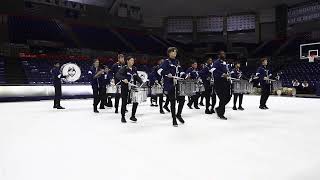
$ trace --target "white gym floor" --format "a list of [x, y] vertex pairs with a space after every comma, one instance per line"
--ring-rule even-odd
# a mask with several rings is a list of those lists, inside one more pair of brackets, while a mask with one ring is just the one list
[[270, 97], [268, 104], [270, 110], [258, 110], [259, 96], [245, 96], [243, 106], [246, 110], [242, 112], [232, 110], [231, 102], [226, 110], [227, 122], [217, 119], [216, 115], [205, 115], [203, 106], [201, 110], [190, 110], [185, 106], [183, 116], [187, 123], [175, 129], [172, 125], [170, 114], [160, 115], [158, 108], [150, 107], [149, 102], [139, 105], [137, 113], [138, 123], [120, 124], [120, 114], [115, 115], [113, 109], [100, 110], [100, 114], [93, 114], [92, 109], [92, 100], [66, 100], [61, 103], [67, 110], [52, 110], [53, 101], [5, 103], [0, 103], [0, 180], [7, 180], [320, 180], [320, 99], [311, 99], [280, 97]]

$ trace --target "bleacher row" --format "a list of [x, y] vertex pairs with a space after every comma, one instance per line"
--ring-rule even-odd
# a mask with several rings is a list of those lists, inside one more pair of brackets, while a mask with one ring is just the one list
[[5, 78], [5, 62], [3, 58], [1, 56], [0, 58], [0, 84], [2, 84], [6, 83]]
[[[73, 24], [68, 24], [72, 32], [79, 41], [82, 48], [86, 48], [109, 51], [124, 52], [136, 52], [152, 54], [162, 54], [168, 45], [163, 41], [158, 40], [151, 35], [143, 31], [124, 29], [112, 29], [104, 27], [97, 27], [85, 25]], [[76, 46], [76, 44], [68, 34], [63, 26], [53, 19], [43, 19], [31, 17], [19, 16], [8, 16], [9, 35], [10, 43], [22, 43], [26, 44], [29, 40], [42, 40], [63, 43], [65, 47], [72, 48]]]

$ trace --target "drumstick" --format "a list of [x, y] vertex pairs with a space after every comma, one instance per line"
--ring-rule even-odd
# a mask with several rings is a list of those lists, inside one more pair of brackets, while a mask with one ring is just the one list
[[[183, 80], [183, 78], [175, 76], [172, 76], [173, 79], [176, 79]], [[168, 77], [168, 75], [165, 76]]]
[[148, 81], [144, 82], [139, 86], [141, 87]]

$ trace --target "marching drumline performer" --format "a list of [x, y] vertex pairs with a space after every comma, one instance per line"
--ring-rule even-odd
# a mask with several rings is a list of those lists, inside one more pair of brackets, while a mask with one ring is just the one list
[[[242, 107], [243, 97], [244, 94], [242, 93], [233, 93], [234, 97], [234, 101], [233, 104], [234, 102], [233, 110], [237, 110], [237, 109], [241, 110], [241, 111], [245, 109]], [[242, 78], [242, 71], [240, 70], [241, 64], [240, 66], [240, 62], [236, 62], [235, 64], [235, 68], [230, 72], [232, 78], [239, 80]], [[238, 108], [236, 106], [237, 100], [239, 96], [239, 104]]]
[[[138, 81], [141, 84], [143, 84], [143, 82], [141, 78], [139, 76], [137, 70], [133, 65], [134, 65], [134, 58], [130, 56], [128, 57], [127, 58], [127, 65], [123, 67], [117, 72], [116, 77], [120, 82], [121, 80], [121, 96], [122, 100], [121, 111], [122, 118], [121, 119], [122, 124], [127, 122], [125, 118], [126, 108], [126, 106], [128, 102], [128, 97], [130, 90], [129, 83], [131, 87], [132, 86], [136, 85]], [[130, 118], [131, 121], [136, 122], [137, 120], [135, 116], [138, 105], [138, 103], [137, 102], [133, 102], [132, 109], [132, 114]]]
[[99, 80], [100, 76], [104, 74], [104, 69], [100, 69], [99, 66], [99, 60], [94, 58], [93, 65], [88, 72], [89, 77], [93, 92], [93, 109], [95, 113], [99, 113], [98, 109], [97, 108], [101, 100], [101, 94], [100, 96], [101, 89], [101, 85]]
[[[106, 65], [105, 66], [105, 71], [106, 73], [104, 74], [104, 78], [106, 86], [106, 88], [112, 84], [114, 84], [113, 75], [110, 68]], [[110, 107], [108, 108], [112, 108], [113, 107], [112, 98], [112, 94], [107, 93], [107, 90], [106, 93], [105, 106]]]
[[258, 69], [256, 75], [258, 77], [261, 88], [261, 93], [260, 104], [259, 108], [262, 109], [269, 109], [266, 105], [266, 103], [269, 97], [271, 89], [271, 80], [270, 78], [272, 75], [271, 71], [267, 69], [268, 61], [269, 60], [265, 57], [261, 58], [261, 65]]
[[[125, 64], [124, 56], [123, 54], [119, 54], [118, 57], [118, 61], [116, 63], [112, 65], [111, 72], [113, 76], [115, 84], [118, 84], [119, 82], [119, 81], [116, 76], [116, 75], [120, 68], [122, 68]], [[115, 113], [118, 113], [119, 102], [121, 95], [118, 93], [116, 93], [115, 96]]]
[[106, 93], [107, 87], [106, 87], [109, 83], [110, 85], [110, 78], [109, 71], [110, 71], [108, 67], [105, 64], [104, 69], [104, 71], [98, 79], [100, 85], [99, 92], [101, 99], [100, 105], [100, 109], [105, 109], [105, 107], [103, 106], [107, 105], [107, 95]]
[[[177, 96], [176, 79], [174, 79], [178, 76], [183, 76], [183, 74], [180, 64], [179, 66], [179, 62], [176, 58], [178, 49], [174, 47], [169, 47], [167, 51], [169, 58], [165, 60], [164, 61], [161, 65], [159, 71], [158, 69], [158, 74], [162, 76], [164, 80], [164, 93], [167, 97], [170, 102], [171, 115], [172, 115], [173, 122], [173, 126], [176, 127], [178, 126], [177, 122], [177, 118], [180, 123], [184, 124], [184, 121], [182, 117], [182, 112], [185, 101], [185, 97], [183, 96]], [[178, 102], [178, 109], [176, 114], [176, 112], [176, 99]]]
[[[199, 75], [199, 73], [197, 69], [198, 67], [198, 65], [196, 61], [193, 61], [193, 62], [190, 68], [187, 69], [186, 72], [187, 79], [197, 80], [198, 81], [200, 80]], [[196, 95], [194, 95], [188, 98], [190, 98], [189, 103], [187, 103], [187, 105], [191, 110], [193, 104], [195, 109], [200, 109], [198, 105], [199, 98], [200, 94], [200, 92], [196, 92]]]
[[60, 103], [62, 95], [62, 90], [61, 79], [66, 77], [62, 75], [60, 69], [60, 63], [55, 61], [54, 66], [50, 71], [53, 77], [53, 82], [55, 91], [54, 104], [53, 108], [58, 109], [66, 109], [60, 105]]
[[[208, 58], [204, 68], [200, 71], [200, 74], [203, 84], [205, 88], [204, 95], [206, 102], [206, 107], [205, 114], [211, 114], [215, 113], [214, 109], [216, 102], [216, 94], [214, 88], [214, 78], [213, 74], [215, 69], [213, 66], [212, 58]], [[210, 97], [212, 102], [210, 103]], [[211, 105], [211, 110], [210, 108]]]
[[229, 68], [227, 63], [226, 60], [225, 52], [220, 50], [219, 55], [219, 59], [214, 62], [213, 67], [215, 68], [214, 72], [215, 90], [220, 101], [219, 102], [219, 106], [215, 109], [218, 116], [221, 120], [226, 120], [228, 119], [224, 116], [225, 112], [225, 106], [227, 105], [231, 98], [231, 85], [229, 73]]
[[[153, 67], [152, 71], [150, 75], [150, 86], [152, 87], [154, 85], [158, 85], [162, 86], [162, 77], [157, 73], [159, 69], [161, 64], [163, 63], [163, 59], [159, 59], [161, 60], [158, 60], [157, 65]], [[154, 97], [155, 101], [157, 101], [157, 97], [159, 96], [159, 100], [160, 112], [162, 114], [164, 114], [163, 107], [163, 94], [161, 94], [157, 96], [153, 96], [151, 97], [151, 101], [152, 101], [152, 97]], [[154, 102], [150, 102], [152, 103]]]

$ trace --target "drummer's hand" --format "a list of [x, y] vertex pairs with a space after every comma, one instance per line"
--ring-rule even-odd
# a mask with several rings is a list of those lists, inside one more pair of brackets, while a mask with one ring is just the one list
[[129, 83], [127, 79], [125, 79], [122, 81], [126, 84], [128, 84]]
[[224, 73], [223, 75], [222, 73], [222, 77], [226, 78], [227, 80], [228, 76], [228, 75]]
[[169, 78], [173, 78], [172, 74], [170, 73], [166, 76]]

